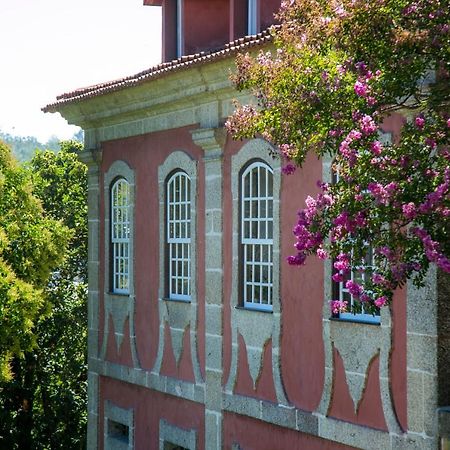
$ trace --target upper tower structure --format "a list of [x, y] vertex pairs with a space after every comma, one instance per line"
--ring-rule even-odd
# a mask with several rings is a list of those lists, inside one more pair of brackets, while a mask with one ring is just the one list
[[162, 58], [164, 62], [186, 55], [219, 49], [229, 42], [244, 36], [256, 34], [275, 23], [274, 14], [279, 9], [281, 0], [144, 0], [144, 5], [162, 6]]

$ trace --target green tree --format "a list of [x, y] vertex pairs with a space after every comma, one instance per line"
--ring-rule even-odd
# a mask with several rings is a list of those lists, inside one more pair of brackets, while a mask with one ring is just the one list
[[[364, 303], [366, 311], [374, 311], [391, 301], [394, 290], [410, 278], [420, 286], [431, 262], [450, 273], [450, 119], [447, 111], [450, 98], [450, 11], [445, 0], [388, 0], [366, 1], [344, 0], [283, 0], [279, 16], [281, 26], [273, 29], [276, 52], [262, 52], [256, 57], [242, 55], [237, 58], [237, 72], [233, 78], [238, 88], [253, 90], [257, 104], [239, 106], [226, 125], [238, 139], [260, 135], [275, 144], [284, 163], [283, 173], [290, 174], [302, 165], [308, 152], [333, 158], [334, 185], [318, 181], [320, 191], [307, 198], [294, 230], [297, 252], [287, 260], [293, 265], [303, 265], [310, 254], [334, 260], [334, 281], [344, 281], [354, 300], [354, 312]], [[403, 111], [411, 119], [403, 128], [399, 140], [390, 144], [380, 142], [378, 135], [384, 118], [394, 111]], [[364, 284], [359, 284], [347, 279], [351, 270], [365, 271]], [[335, 300], [331, 302], [332, 312], [345, 311], [351, 305]], [[373, 262], [365, 264], [368, 241], [374, 250]]]
[[28, 186], [51, 222], [63, 223], [70, 234], [69, 244], [60, 248], [64, 251], [64, 259], [59, 260], [50, 277], [46, 278], [41, 290], [48, 313], [36, 323], [33, 330], [34, 347], [25, 353], [24, 358], [14, 360], [13, 379], [0, 385], [0, 448], [17, 449], [80, 449], [85, 447], [87, 374], [86, 367], [87, 319], [87, 179], [86, 166], [77, 160], [77, 153], [83, 148], [79, 142], [63, 142], [59, 152], [38, 151], [27, 167], [22, 170], [33, 183]]
[[40, 202], [32, 193], [32, 185], [30, 173], [17, 165], [8, 146], [0, 141], [0, 324], [0, 447], [9, 448], [10, 423], [5, 412], [6, 402], [10, 405], [15, 404], [15, 420], [18, 426], [26, 425], [29, 416], [25, 413], [30, 409], [32, 398], [23, 392], [13, 398], [7, 398], [8, 386], [21, 376], [21, 366], [32, 363], [28, 356], [36, 347], [37, 343], [35, 331], [39, 321], [49, 313], [49, 306], [44, 290], [53, 269], [63, 262], [65, 251], [71, 232], [58, 220], [46, 216]]
[[41, 199], [45, 211], [52, 217], [61, 221], [73, 232], [64, 263], [58, 267], [45, 291], [52, 306], [52, 313], [40, 323], [37, 332], [35, 399], [33, 437], [33, 449], [85, 449], [85, 441], [87, 414], [87, 207], [87, 167], [77, 159], [77, 154], [83, 147], [78, 141], [61, 142], [61, 150], [56, 154], [50, 151], [37, 152], [30, 164], [34, 181], [34, 194]]

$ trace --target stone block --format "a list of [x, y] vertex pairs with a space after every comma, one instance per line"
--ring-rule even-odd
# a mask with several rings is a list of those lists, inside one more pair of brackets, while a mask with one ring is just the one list
[[206, 371], [205, 394], [205, 405], [206, 409], [219, 412], [222, 410], [222, 372], [211, 371], [207, 369]]
[[94, 414], [98, 414], [98, 374], [90, 372], [88, 374], [88, 412]]
[[318, 417], [310, 413], [296, 409], [296, 429], [303, 432], [314, 435], [318, 435], [319, 431], [319, 422]]
[[[98, 172], [96, 169], [95, 171], [88, 173], [88, 185], [89, 189], [95, 192], [96, 189], [99, 189], [99, 177]], [[99, 215], [95, 216], [98, 217], [98, 216]], [[87, 216], [90, 217], [92, 216]]]
[[206, 365], [207, 369], [212, 369], [220, 371], [222, 370], [222, 354], [223, 350], [222, 336], [218, 335], [214, 335], [206, 334]]
[[[424, 288], [417, 288], [410, 282], [408, 283], [407, 288], [408, 303], [407, 326], [408, 332], [413, 332], [433, 335], [436, 334], [436, 305], [434, 304], [436, 301], [436, 269], [432, 264], [426, 276]], [[427, 320], [424, 320], [423, 310], [427, 310]]]
[[205, 226], [206, 230], [206, 235], [216, 235], [214, 236], [221, 235], [223, 229], [223, 214], [221, 209], [210, 209], [206, 211], [206, 222]]
[[212, 304], [221, 305], [223, 292], [222, 291], [223, 273], [222, 268], [218, 269], [206, 270], [205, 285], [205, 300], [206, 304]]
[[88, 296], [88, 328], [90, 329], [97, 330], [99, 326], [99, 317], [98, 304], [99, 300], [98, 291], [96, 291], [89, 289]]
[[146, 371], [143, 370], [139, 368], [135, 368], [134, 371], [134, 383], [140, 386], [145, 387], [146, 385]]
[[435, 336], [421, 335], [408, 333], [408, 368], [425, 371], [431, 374], [437, 374], [437, 337]]
[[161, 376], [158, 374], [154, 372], [147, 372], [146, 375], [146, 387], [160, 392], [166, 392], [166, 377]]
[[96, 291], [100, 290], [99, 289], [99, 265], [98, 261], [88, 261], [88, 274], [89, 290]]
[[205, 185], [205, 190], [207, 193], [205, 200], [205, 210], [207, 211], [211, 209], [216, 209], [222, 207], [222, 186], [221, 181], [215, 180]]
[[121, 380], [122, 374], [122, 365], [106, 362], [105, 367], [106, 371], [105, 375], [111, 378], [118, 379], [116, 380]]
[[205, 450], [221, 450], [221, 437], [222, 433], [221, 426], [222, 419], [221, 415], [211, 411], [207, 410], [205, 412]]
[[206, 333], [210, 334], [214, 334], [221, 335], [222, 333], [222, 317], [223, 309], [222, 305], [210, 304], [206, 303], [205, 312], [206, 318], [205, 323]]
[[[205, 250], [206, 254], [205, 263], [206, 269], [222, 269], [222, 235], [207, 235], [205, 238]], [[216, 285], [216, 289], [220, 288]], [[208, 280], [205, 281], [208, 282]]]
[[424, 408], [424, 431], [427, 436], [437, 436], [438, 432], [438, 418], [437, 414], [438, 406], [438, 379], [436, 375], [430, 375], [424, 372], [423, 377], [423, 386]]
[[88, 238], [89, 246], [88, 257], [88, 261], [95, 262], [99, 261], [99, 221], [90, 221], [88, 225]]
[[439, 448], [439, 446], [437, 438], [431, 438], [420, 435], [420, 436], [409, 433], [409, 434], [401, 436], [392, 435], [391, 442], [391, 448], [397, 450], [435, 450]]
[[388, 433], [366, 427], [360, 426], [354, 424], [333, 419], [329, 417], [321, 416], [319, 419], [319, 436], [325, 439], [332, 440], [343, 444], [361, 449], [373, 450], [374, 449], [386, 450], [391, 448], [390, 443], [390, 437]]
[[190, 400], [194, 400], [194, 384], [186, 382], [169, 377], [167, 377], [166, 384], [166, 393], [175, 396], [183, 398]]
[[98, 447], [98, 422], [99, 418], [97, 414], [89, 413], [88, 414], [87, 439], [86, 448], [89, 449], [97, 449]]
[[223, 394], [223, 410], [259, 419], [261, 418], [261, 401], [257, 399], [243, 396], [239, 395], [227, 394]]
[[417, 433], [423, 433], [424, 429], [424, 409], [423, 386], [423, 373], [408, 370], [407, 381], [408, 414], [408, 429]]
[[88, 352], [90, 356], [94, 357], [98, 357], [99, 348], [98, 347], [98, 334], [97, 330], [89, 329], [88, 338]]
[[261, 401], [261, 420], [280, 426], [292, 429], [296, 429], [296, 411], [294, 407], [287, 407], [277, 404], [265, 401]]
[[205, 385], [203, 384], [195, 384], [194, 387], [194, 401], [196, 401], [198, 403], [205, 403]]

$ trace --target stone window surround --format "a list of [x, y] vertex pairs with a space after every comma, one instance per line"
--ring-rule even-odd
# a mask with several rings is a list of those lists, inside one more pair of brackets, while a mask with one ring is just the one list
[[[127, 163], [121, 160], [118, 160], [113, 162], [107, 171], [104, 176], [104, 204], [105, 208], [104, 219], [105, 251], [105, 265], [104, 269], [105, 275], [105, 295], [111, 294], [115, 296], [129, 296], [134, 295], [134, 216], [135, 182], [135, 176], [134, 172]], [[130, 228], [129, 251], [129, 290], [127, 294], [113, 293], [111, 283], [110, 245], [111, 215], [111, 203], [110, 199], [112, 186], [115, 181], [121, 178], [128, 182], [129, 188], [129, 224]]]
[[[104, 433], [105, 447], [109, 450], [132, 450], [134, 447], [134, 409], [127, 409], [120, 407], [107, 399], [104, 403]], [[123, 441], [116, 439], [112, 436], [109, 433], [108, 421], [110, 420], [125, 426], [128, 427], [128, 445]]]
[[[166, 188], [169, 177], [178, 171], [184, 172], [190, 178], [190, 200], [191, 222], [191, 243], [190, 241], [191, 253], [190, 264], [191, 268], [190, 273], [191, 281], [191, 303], [197, 304], [197, 290], [196, 281], [197, 275], [196, 271], [197, 251], [196, 245], [197, 215], [197, 163], [186, 153], [180, 150], [176, 150], [167, 157], [163, 164], [159, 166], [158, 173], [159, 195], [160, 239], [160, 277], [159, 298], [168, 300], [167, 284], [166, 243], [166, 217], [167, 195]], [[178, 300], [169, 300], [173, 302]]]
[[164, 419], [160, 419], [159, 426], [159, 450], [165, 450], [167, 444], [176, 445], [189, 450], [197, 450], [197, 431], [194, 429], [184, 429], [170, 423]]
[[[275, 151], [269, 142], [259, 138], [248, 141], [232, 158], [231, 166], [232, 214], [233, 231], [232, 248], [232, 281], [231, 302], [232, 352], [230, 372], [225, 391], [232, 394], [237, 378], [238, 350], [238, 334], [242, 336], [247, 347], [249, 368], [254, 388], [261, 374], [263, 353], [268, 342], [272, 340], [272, 368], [278, 403], [287, 405], [287, 401], [282, 383], [280, 369], [280, 340], [281, 328], [280, 324], [281, 314], [280, 289], [280, 202], [281, 180], [281, 163], [279, 158], [271, 157], [270, 153]], [[253, 160], [260, 160], [269, 166], [273, 171], [273, 283], [272, 312], [250, 309], [241, 307], [242, 301], [239, 292], [239, 272], [240, 212], [240, 176], [244, 168]]]
[[[165, 187], [166, 194], [165, 199], [165, 212], [164, 216], [166, 229], [165, 230], [165, 242], [166, 246], [164, 254], [165, 263], [168, 273], [166, 277], [167, 293], [166, 297], [172, 300], [190, 301], [190, 289], [192, 285], [191, 281], [190, 272], [191, 261], [190, 254], [192, 250], [191, 239], [192, 233], [196, 231], [191, 227], [191, 217], [182, 220], [175, 211], [172, 219], [175, 229], [171, 237], [169, 232], [170, 222], [169, 211], [172, 206], [176, 210], [176, 205], [189, 210], [191, 213], [191, 199], [192, 195], [190, 178], [184, 170], [176, 169], [171, 172], [166, 180]], [[177, 179], [183, 179], [188, 187], [186, 190], [186, 198], [177, 203], [171, 194], [172, 183], [177, 183]], [[188, 278], [188, 282], [187, 292], [179, 292], [178, 287], [174, 293], [171, 286], [173, 278], [178, 285], [178, 279]], [[183, 256], [178, 255], [172, 258], [172, 251], [173, 245], [179, 245], [186, 246], [188, 255], [183, 254]], [[173, 274], [171, 267], [172, 262], [176, 257], [182, 264], [181, 276], [177, 269]], [[184, 272], [184, 263], [187, 263], [187, 278]], [[179, 225], [179, 230], [177, 235], [176, 229], [176, 225]], [[182, 237], [182, 230], [186, 236]]]
[[[160, 246], [159, 268], [160, 272], [159, 289], [159, 334], [158, 355], [152, 372], [159, 374], [161, 368], [164, 351], [165, 331], [166, 324], [169, 325], [176, 362], [178, 364], [180, 360], [183, 348], [183, 335], [189, 327], [193, 368], [196, 382], [200, 382], [202, 378], [197, 353], [197, 315], [198, 311], [197, 298], [197, 187], [198, 172], [197, 163], [186, 151], [178, 149], [170, 153], [158, 169], [159, 220], [160, 228], [159, 234]], [[191, 280], [190, 289], [190, 301], [172, 299], [168, 299], [167, 284], [166, 243], [166, 183], [170, 175], [179, 170], [183, 171], [190, 178], [190, 191], [191, 231], [190, 276]]]
[[[281, 173], [280, 161], [276, 158], [271, 158], [269, 154], [271, 147], [269, 143], [261, 139], [255, 139], [244, 145], [240, 151], [232, 157], [232, 173], [233, 225], [233, 278], [232, 297], [236, 307], [243, 307], [243, 298], [242, 294], [239, 290], [242, 268], [242, 263], [234, 264], [239, 261], [239, 248], [241, 244], [241, 191], [242, 175], [247, 167], [248, 167], [254, 162], [260, 162], [266, 165], [273, 173], [273, 269], [272, 304], [274, 312], [280, 312], [279, 291], [280, 251], [280, 233], [279, 224], [280, 211], [279, 207], [280, 201]], [[250, 310], [261, 311], [255, 309]]]
[[[264, 239], [251, 237], [245, 237], [244, 225], [245, 219], [255, 219], [251, 212], [253, 208], [252, 204], [256, 198], [252, 196], [252, 192], [249, 193], [249, 197], [245, 197], [245, 192], [246, 188], [245, 183], [249, 180], [251, 181], [252, 175], [255, 170], [263, 169], [266, 174], [266, 190], [268, 190], [268, 177], [270, 173], [273, 181], [273, 172], [271, 167], [264, 161], [257, 159], [251, 159], [242, 169], [239, 175], [240, 181], [240, 186], [239, 207], [241, 223], [240, 224], [240, 249], [243, 253], [241, 258], [239, 258], [239, 269], [240, 283], [239, 294], [243, 296], [240, 300], [241, 306], [250, 309], [272, 312], [272, 289], [273, 267], [268, 266], [269, 287], [267, 291], [267, 303], [258, 303], [253, 301], [253, 298], [247, 300], [246, 293], [247, 285], [258, 285], [246, 278], [246, 267], [247, 263], [246, 252], [246, 247], [254, 248], [259, 245], [269, 246], [268, 260], [263, 260], [261, 256], [261, 261], [253, 261], [253, 266], [261, 268], [272, 259], [273, 253], [273, 239], [269, 239], [266, 235]], [[273, 223], [273, 208], [272, 211], [272, 218], [268, 217], [268, 210], [265, 218], [256, 217], [258, 227], [261, 222], [266, 223], [266, 233], [269, 234], [268, 223], [271, 218]], [[245, 216], [244, 209], [245, 200], [250, 201], [250, 216]], [[265, 201], [272, 196], [264, 197], [260, 195], [257, 200], [258, 204], [261, 200]], [[260, 301], [266, 297], [260, 293]]]
[[[116, 346], [118, 352], [123, 341], [125, 321], [129, 318], [132, 359], [135, 366], [139, 366], [138, 356], [137, 356], [134, 318], [135, 296], [134, 264], [135, 204], [135, 172], [124, 160], [117, 160], [113, 162], [105, 173], [103, 182], [104, 196], [103, 200], [104, 206], [104, 300], [105, 309], [103, 343], [100, 355], [103, 360], [106, 357], [107, 345], [110, 326], [110, 316], [114, 324]], [[119, 178], [124, 178], [129, 184], [129, 222], [130, 230], [129, 259], [130, 263], [129, 268], [129, 289], [128, 293], [116, 293], [112, 292], [111, 280], [110, 247], [110, 218], [111, 210], [110, 191], [113, 181]]]
[[[110, 217], [110, 221], [111, 227], [109, 231], [110, 237], [110, 242], [112, 249], [112, 260], [111, 264], [112, 268], [111, 281], [112, 287], [110, 290], [115, 293], [124, 294], [128, 294], [129, 290], [129, 276], [130, 260], [129, 256], [130, 242], [130, 238], [125, 231], [125, 238], [121, 235], [124, 229], [128, 228], [130, 224], [129, 219], [130, 212], [129, 203], [129, 185], [127, 180], [122, 177], [117, 177], [113, 182], [110, 189], [111, 212]], [[125, 211], [124, 218], [117, 220], [115, 210], [122, 209], [118, 203], [120, 196], [119, 192], [123, 189], [127, 190], [126, 199], [127, 203], [123, 209]], [[121, 258], [125, 258], [126, 262], [125, 266], [126, 270], [122, 272], [119, 262]], [[120, 250], [126, 249], [126, 256]], [[116, 224], [119, 231], [115, 232]], [[123, 282], [126, 287], [122, 287]]]

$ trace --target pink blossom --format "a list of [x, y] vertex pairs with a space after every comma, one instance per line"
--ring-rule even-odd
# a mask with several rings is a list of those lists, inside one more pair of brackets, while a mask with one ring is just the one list
[[337, 314], [346, 312], [347, 310], [348, 303], [347, 301], [333, 300], [330, 303], [331, 312], [333, 315], [337, 315]]
[[435, 148], [437, 144], [435, 140], [433, 138], [427, 137], [425, 140], [425, 144], [430, 147], [433, 148]]
[[336, 260], [333, 265], [336, 270], [347, 272], [350, 268], [350, 258], [348, 254], [342, 253], [337, 256]]
[[355, 297], [359, 297], [362, 294], [363, 290], [362, 285], [361, 287], [358, 283], [351, 281], [353, 280], [348, 280], [346, 283], [346, 287], [351, 295]]
[[423, 128], [425, 124], [425, 119], [421, 116], [419, 116], [415, 118], [415, 124], [417, 128], [421, 129]]
[[380, 296], [382, 297], [378, 297], [374, 302], [375, 306], [378, 306], [376, 307], [380, 308], [384, 306], [385, 306], [388, 300], [386, 296]]
[[374, 121], [372, 117], [368, 115], [364, 115], [360, 122], [361, 129], [362, 131], [365, 135], [369, 135], [373, 133], [377, 130], [377, 126]]
[[316, 252], [317, 256], [321, 259], [324, 260], [328, 258], [328, 253], [322, 248], [318, 248]]
[[283, 174], [287, 175], [291, 175], [292, 174], [296, 171], [296, 166], [293, 164], [289, 163], [281, 169]]
[[357, 95], [361, 97], [366, 97], [368, 94], [368, 88], [366, 84], [358, 80], [355, 84], [354, 86], [354, 90]]
[[304, 264], [306, 259], [306, 255], [300, 253], [294, 256], [289, 256], [287, 259], [288, 264], [291, 265], [298, 265], [296, 266], [302, 265]]
[[369, 302], [370, 300], [370, 298], [367, 294], [363, 293], [362, 293], [359, 299], [362, 302]]
[[378, 156], [379, 155], [380, 155], [383, 149], [383, 147], [382, 143], [378, 141], [375, 141], [371, 143], [371, 149], [372, 153]]
[[373, 283], [378, 285], [382, 285], [386, 283], [386, 279], [380, 274], [378, 273], [374, 273], [372, 276], [372, 281]]
[[412, 202], [408, 202], [410, 203], [404, 204], [402, 206], [402, 211], [404, 216], [409, 220], [411, 220], [415, 218], [417, 214], [417, 212], [415, 204]]
[[338, 272], [332, 275], [332, 280], [337, 283], [343, 282], [344, 280], [344, 275], [341, 273]]

